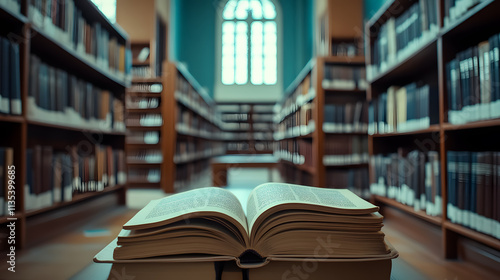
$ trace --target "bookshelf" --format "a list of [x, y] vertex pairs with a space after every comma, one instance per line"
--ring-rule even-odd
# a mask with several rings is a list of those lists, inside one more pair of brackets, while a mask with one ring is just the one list
[[210, 168], [210, 158], [216, 156], [225, 154], [225, 146], [220, 136], [222, 123], [215, 103], [207, 93], [182, 64], [168, 62], [163, 65], [165, 72], [162, 79], [165, 86], [161, 106], [164, 124], [161, 128], [161, 135], [168, 135], [168, 137], [162, 137], [163, 161], [161, 172], [166, 181], [163, 190], [167, 193], [172, 193], [191, 186], [189, 183], [203, 176], [209, 176]]
[[226, 154], [272, 154], [274, 143], [273, 135], [274, 127], [273, 116], [275, 103], [250, 103], [226, 102], [222, 103], [218, 102], [217, 108], [221, 115], [223, 135], [223, 139], [226, 144]]
[[[16, 248], [24, 248], [52, 235], [51, 226], [61, 230], [76, 223], [95, 211], [88, 211], [87, 207], [95, 206], [96, 211], [108, 207], [112, 203], [125, 204], [126, 183], [124, 150], [125, 146], [124, 102], [125, 88], [130, 85], [129, 64], [129, 37], [118, 27], [110, 23], [91, 1], [66, 1], [67, 6], [54, 9], [51, 15], [44, 14], [40, 6], [32, 6], [30, 1], [22, 0], [0, 1], [0, 36], [2, 40], [2, 67], [0, 79], [3, 87], [1, 99], [0, 127], [5, 134], [0, 141], [0, 160], [2, 171], [2, 209], [0, 223], [4, 225], [16, 218]], [[12, 215], [4, 208], [6, 204], [7, 172], [10, 165], [15, 166], [15, 208]], [[85, 29], [93, 30], [94, 36], [76, 36], [75, 32]], [[0, 234], [8, 234], [6, 225]], [[1, 250], [7, 249], [3, 244]]]
[[[385, 207], [389, 206], [428, 222], [429, 227], [438, 228], [442, 235], [443, 256], [447, 258], [464, 257], [464, 238], [479, 243], [498, 251], [500, 247], [499, 235], [496, 229], [499, 217], [495, 207], [498, 170], [496, 156], [499, 150], [497, 141], [499, 121], [496, 112], [497, 89], [495, 83], [498, 66], [493, 59], [487, 67], [485, 60], [497, 47], [499, 18], [494, 14], [500, 9], [499, 1], [476, 1], [453, 7], [451, 0], [432, 1], [387, 1], [366, 25], [367, 43], [367, 72], [369, 85], [367, 95], [370, 104], [369, 119], [370, 188], [372, 192], [371, 200]], [[394, 27], [404, 23], [412, 14], [416, 14], [415, 21], [405, 30], [396, 31]], [[467, 36], [467, 41], [462, 41], [463, 36]]]

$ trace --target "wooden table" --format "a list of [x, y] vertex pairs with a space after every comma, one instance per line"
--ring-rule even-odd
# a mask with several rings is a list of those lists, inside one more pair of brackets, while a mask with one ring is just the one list
[[272, 182], [272, 169], [277, 167], [278, 161], [273, 155], [267, 154], [258, 154], [254, 155], [226, 155], [213, 158], [211, 164], [212, 170], [212, 174], [213, 186], [227, 186], [227, 170], [230, 168], [269, 168], [269, 182]]

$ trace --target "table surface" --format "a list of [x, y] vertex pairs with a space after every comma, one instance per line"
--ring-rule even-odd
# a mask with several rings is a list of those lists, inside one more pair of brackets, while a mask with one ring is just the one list
[[212, 163], [226, 163], [230, 164], [245, 163], [278, 163], [278, 159], [273, 155], [269, 154], [258, 154], [254, 155], [227, 155], [215, 157], [212, 159]]

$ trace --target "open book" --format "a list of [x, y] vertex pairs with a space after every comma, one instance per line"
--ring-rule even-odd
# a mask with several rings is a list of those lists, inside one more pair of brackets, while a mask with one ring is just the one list
[[228, 256], [242, 263], [262, 262], [270, 258], [296, 257], [337, 258], [386, 258], [390, 253], [390, 249], [384, 241], [384, 235], [381, 231], [383, 217], [377, 212], [378, 208], [345, 189], [326, 189], [279, 183], [265, 183], [256, 188], [249, 194], [246, 213], [237, 198], [230, 191], [212, 187], [193, 190], [152, 201], [125, 224], [118, 237], [117, 244], [113, 254], [114, 260], [130, 260], [154, 257], [164, 257], [195, 254], [218, 256]]

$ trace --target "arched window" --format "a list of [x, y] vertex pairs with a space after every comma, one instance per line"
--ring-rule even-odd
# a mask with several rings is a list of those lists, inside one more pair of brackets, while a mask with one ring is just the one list
[[277, 32], [277, 27], [276, 20], [277, 14], [275, 5], [269, 0], [228, 0], [223, 9], [222, 16], [222, 45], [221, 66], [221, 81], [223, 85], [243, 85], [251, 83], [253, 85], [276, 85], [278, 79]]

